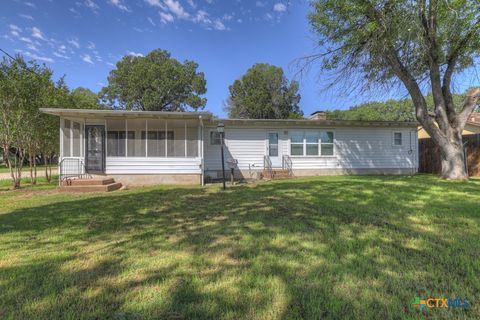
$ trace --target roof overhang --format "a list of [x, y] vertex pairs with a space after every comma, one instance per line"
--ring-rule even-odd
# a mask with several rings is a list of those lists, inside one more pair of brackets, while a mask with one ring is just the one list
[[153, 111], [138, 111], [116, 110], [107, 110], [85, 109], [73, 109], [51, 108], [40, 108], [40, 111], [47, 114], [63, 117], [78, 118], [90, 118], [94, 119], [119, 118], [123, 119], [127, 118], [131, 119], [140, 118], [167, 119], [208, 119], [212, 118], [212, 114], [209, 112], [175, 112]]
[[51, 108], [41, 108], [42, 113], [68, 118], [108, 119], [116, 118], [121, 119], [153, 118], [154, 119], [197, 119], [201, 118], [206, 126], [215, 126], [219, 123], [223, 123], [227, 126], [234, 126], [243, 127], [247, 126], [254, 127], [351, 127], [406, 127], [417, 128], [418, 122], [373, 121], [334, 120], [295, 119], [224, 119], [214, 118], [211, 112], [175, 112], [153, 111], [135, 111], [119, 110], [73, 109]]
[[419, 124], [416, 122], [405, 122], [383, 121], [363, 121], [341, 120], [324, 120], [302, 119], [218, 119], [212, 118], [207, 125], [215, 125], [221, 122], [225, 124], [225, 126], [247, 126], [270, 127], [345, 127], [401, 127], [416, 128]]

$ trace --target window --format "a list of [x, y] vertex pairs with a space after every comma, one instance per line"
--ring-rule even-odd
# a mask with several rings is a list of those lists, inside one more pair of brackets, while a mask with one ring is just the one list
[[220, 145], [221, 143], [221, 134], [219, 132], [215, 131], [210, 131], [210, 145]]
[[324, 131], [320, 133], [321, 147], [321, 155], [324, 156], [333, 156], [334, 154], [334, 135], [332, 131]]
[[394, 146], [401, 146], [403, 144], [402, 137], [402, 132], [394, 132], [393, 141]]
[[305, 133], [306, 145], [306, 155], [312, 156], [314, 155], [318, 155], [319, 153], [319, 143], [318, 145], [319, 139], [318, 132], [313, 131], [309, 131]]
[[334, 135], [333, 131], [319, 131], [309, 130], [303, 132], [299, 131], [295, 132], [291, 132], [290, 137], [290, 155], [295, 156], [334, 156]]
[[292, 132], [290, 136], [291, 151], [291, 155], [296, 156], [303, 156], [304, 152], [304, 136], [303, 132]]

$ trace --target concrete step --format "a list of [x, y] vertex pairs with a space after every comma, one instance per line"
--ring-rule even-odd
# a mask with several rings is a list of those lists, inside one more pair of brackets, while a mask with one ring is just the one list
[[291, 173], [287, 170], [281, 169], [273, 169], [271, 173], [267, 170], [264, 170], [262, 174], [262, 177], [268, 179], [287, 179], [293, 177], [289, 174]]
[[59, 189], [60, 192], [107, 192], [117, 190], [121, 188], [122, 184], [118, 182], [113, 182], [109, 184], [86, 185], [74, 185], [60, 186]]
[[98, 178], [94, 179], [75, 179], [69, 180], [68, 185], [75, 186], [95, 185], [106, 185], [111, 184], [115, 182], [113, 178], [107, 178], [101, 179]]

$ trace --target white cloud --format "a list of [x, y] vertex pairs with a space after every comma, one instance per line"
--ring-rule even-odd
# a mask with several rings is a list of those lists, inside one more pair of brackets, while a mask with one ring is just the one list
[[[161, 21], [164, 24], [173, 23], [175, 19], [184, 20], [200, 24], [208, 29], [221, 30], [229, 30], [222, 21], [229, 21], [233, 19], [233, 15], [226, 14], [221, 18], [215, 18], [210, 16], [209, 13], [204, 10], [199, 10], [195, 13], [188, 13], [179, 1], [175, 0], [143, 0], [150, 5], [160, 8], [162, 9], [159, 13]], [[187, 0], [187, 2], [191, 8], [196, 8], [196, 3], [192, 0]], [[214, 1], [207, 1], [208, 3], [212, 3]]]
[[34, 20], [34, 19], [31, 15], [23, 14], [18, 14], [19, 17], [29, 20]]
[[20, 33], [22, 32], [22, 29], [19, 27], [15, 25], [11, 24], [9, 26], [10, 30], [10, 34], [15, 37], [17, 38], [20, 37]]
[[47, 41], [47, 40], [44, 36], [40, 29], [36, 27], [33, 27], [32, 30], [32, 37], [42, 40]]
[[43, 56], [40, 56], [36, 54], [29, 52], [30, 51], [17, 50], [17, 52], [19, 52], [24, 55], [32, 59], [41, 61], [46, 62], [53, 63], [55, 62], [52, 58]]
[[87, 48], [91, 50], [94, 50], [96, 47], [95, 43], [94, 43], [90, 41], [89, 41], [87, 45]]
[[163, 12], [159, 12], [160, 17], [162, 22], [163, 23], [165, 24], [170, 23], [174, 21], [174, 18], [172, 14]]
[[54, 56], [64, 59], [69, 59], [71, 58], [62, 53], [54, 51], [53, 54]]
[[[91, 10], [95, 13], [98, 13], [99, 6], [92, 0], [85, 0], [83, 3], [83, 5]], [[78, 6], [78, 3], [77, 4]]]
[[141, 53], [133, 52], [134, 51], [131, 51], [127, 52], [127, 56], [128, 55], [136, 57], [143, 57], [145, 56]]
[[285, 12], [287, 8], [285, 4], [281, 3], [276, 3], [273, 8], [274, 11], [277, 12]]
[[156, 26], [155, 22], [149, 17], [148, 16], [147, 20], [151, 25]]
[[32, 8], [36, 8], [36, 5], [30, 2], [24, 2], [24, 5], [28, 6]]
[[149, 5], [162, 8], [163, 10], [165, 7], [161, 1], [159, 0], [145, 0]]
[[217, 19], [217, 20], [214, 21], [212, 26], [215, 30], [222, 31], [228, 30], [225, 25], [221, 21]]
[[109, 0], [109, 3], [113, 5], [119, 9], [126, 12], [131, 12], [131, 11], [128, 7], [123, 4], [121, 0]]
[[33, 43], [33, 42], [30, 38], [26, 37], [21, 37], [20, 40], [27, 43]]
[[60, 45], [57, 50], [61, 53], [64, 54], [66, 53], [67, 47], [64, 45]]
[[82, 56], [81, 55], [82, 60], [87, 63], [92, 64], [94, 64], [90, 55], [86, 54]]
[[168, 10], [177, 16], [178, 18], [185, 19], [189, 18], [189, 13], [185, 11], [181, 4], [178, 1], [174, 0], [164, 0], [164, 3]]
[[28, 43], [27, 42], [26, 47], [30, 50], [37, 52], [39, 51], [37, 47], [32, 43]]
[[78, 49], [80, 48], [80, 45], [77, 39], [71, 39], [66, 42], [72, 45]]

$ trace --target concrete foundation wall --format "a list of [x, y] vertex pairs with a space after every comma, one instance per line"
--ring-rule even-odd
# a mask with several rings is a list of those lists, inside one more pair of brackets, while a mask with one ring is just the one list
[[101, 177], [108, 178], [112, 178], [126, 186], [147, 186], [164, 184], [187, 185], [201, 185], [201, 175], [193, 174], [153, 174], [149, 175], [143, 174], [108, 174]]

